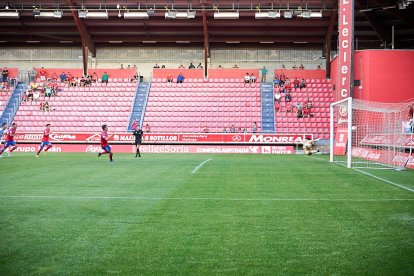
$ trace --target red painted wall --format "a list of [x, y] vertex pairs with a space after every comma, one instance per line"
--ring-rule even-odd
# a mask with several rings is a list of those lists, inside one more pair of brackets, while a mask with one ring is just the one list
[[[362, 90], [358, 87], [354, 87], [354, 98], [379, 102], [402, 102], [414, 98], [414, 90], [411, 86], [412, 79], [414, 81], [414, 51], [404, 50], [367, 50], [365, 51], [356, 51], [354, 55], [354, 80], [361, 80]], [[336, 59], [331, 62], [331, 75], [332, 83], [336, 84], [337, 68], [337, 64]], [[334, 95], [339, 91], [335, 90]]]
[[153, 69], [153, 78], [157, 78], [166, 79], [168, 75], [170, 75], [171, 74], [173, 78], [176, 78], [181, 72], [185, 78], [188, 79], [203, 79], [204, 77], [204, 69]]
[[[92, 74], [96, 72], [99, 78], [100, 78], [105, 71], [107, 72], [110, 78], [131, 78], [135, 74], [135, 70], [133, 69], [89, 69], [87, 73]], [[63, 72], [67, 73], [70, 72], [73, 77], [81, 77], [83, 73], [83, 69], [77, 69], [57, 68], [45, 68], [45, 69], [47, 73], [46, 77], [51, 77], [55, 72], [58, 77]], [[42, 68], [36, 68], [38, 75], [41, 69]]]
[[[243, 79], [246, 74], [247, 73], [251, 74], [252, 73], [255, 75], [258, 81], [260, 80], [259, 69], [212, 69], [208, 70], [208, 75], [209, 79], [217, 79], [228, 78], [239, 79]], [[270, 71], [267, 75], [268, 79], [271, 74]]]

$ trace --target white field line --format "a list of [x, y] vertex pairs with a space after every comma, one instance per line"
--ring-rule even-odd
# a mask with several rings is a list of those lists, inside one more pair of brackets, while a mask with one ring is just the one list
[[[384, 182], [398, 187], [401, 188], [410, 192], [414, 192], [414, 189], [412, 189], [403, 185], [399, 184], [396, 183], [378, 176], [376, 176], [372, 174], [361, 170], [356, 168], [351, 168], [354, 170], [360, 173], [368, 176], [373, 178]], [[328, 160], [326, 160], [321, 158], [315, 157], [312, 158], [319, 160], [326, 161]], [[345, 165], [339, 163], [335, 163], [334, 161], [334, 164], [340, 165], [346, 167]]]
[[404, 201], [414, 201], [414, 198], [394, 198], [374, 199], [364, 198], [360, 199], [340, 198], [331, 198], [333, 199], [325, 198], [242, 198], [198, 197], [157, 197], [135, 196], [69, 196], [47, 195], [2, 195], [0, 198], [7, 199], [44, 199], [57, 200], [61, 199], [70, 200], [125, 200], [160, 201], [164, 200], [179, 201], [240, 201], [263, 202], [298, 202], [302, 201], [313, 202], [379, 202]]
[[194, 170], [190, 173], [194, 174], [196, 173], [198, 169], [199, 169], [205, 164], [213, 159], [214, 158], [209, 158], [211, 159], [206, 160], [193, 169]]

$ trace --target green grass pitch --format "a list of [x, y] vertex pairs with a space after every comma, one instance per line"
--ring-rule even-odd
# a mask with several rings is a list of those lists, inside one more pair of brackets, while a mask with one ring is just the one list
[[[318, 158], [305, 156], [148, 154], [136, 159], [130, 154], [115, 154], [115, 163], [109, 163], [108, 156], [98, 157], [93, 154], [42, 153], [39, 159], [28, 153], [15, 153], [13, 158], [0, 158], [0, 275], [223, 275], [293, 275], [302, 274], [325, 275], [329, 274], [398, 275], [414, 274], [414, 193]], [[414, 189], [414, 171], [370, 171], [368, 172]], [[191, 173], [199, 164], [210, 158], [196, 173]]]

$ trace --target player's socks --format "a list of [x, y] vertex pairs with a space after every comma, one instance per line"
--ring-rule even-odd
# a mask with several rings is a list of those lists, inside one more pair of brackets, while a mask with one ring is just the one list
[[36, 155], [37, 158], [38, 156], [41, 152], [43, 149], [43, 147], [41, 147], [38, 151]]
[[45, 153], [46, 152], [53, 146], [49, 146], [45, 149]]
[[110, 162], [114, 161], [113, 160], [113, 159], [112, 156], [113, 158], [113, 153], [109, 153]]
[[102, 154], [100, 151], [98, 154], [98, 156], [99, 158]]
[[11, 153], [12, 152], [18, 147], [16, 146], [14, 146], [9, 152]]

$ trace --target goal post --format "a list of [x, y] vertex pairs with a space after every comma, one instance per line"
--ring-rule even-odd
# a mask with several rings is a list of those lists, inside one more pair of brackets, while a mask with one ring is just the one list
[[413, 103], [384, 103], [374, 102], [350, 98], [335, 102], [330, 105], [330, 162], [335, 162], [345, 165], [349, 168], [402, 169], [403, 169], [411, 155], [412, 143], [412, 123], [409, 127], [410, 118], [412, 120], [412, 114], [410, 113]]

